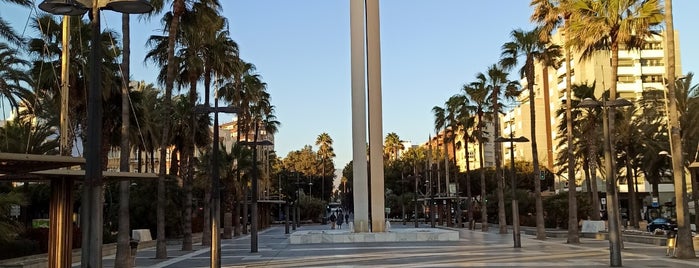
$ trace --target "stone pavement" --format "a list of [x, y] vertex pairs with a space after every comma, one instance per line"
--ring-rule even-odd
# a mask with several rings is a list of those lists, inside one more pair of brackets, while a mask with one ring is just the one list
[[[536, 240], [534, 236], [522, 234], [522, 248], [516, 249], [512, 247], [512, 234], [497, 234], [497, 226], [491, 227], [489, 232], [475, 231], [460, 229], [460, 241], [397, 242], [378, 242], [327, 244], [289, 244], [289, 235], [284, 235], [284, 225], [271, 227], [259, 233], [259, 249], [257, 253], [250, 253], [250, 236], [242, 236], [234, 239], [222, 240], [222, 267], [607, 267], [609, 263], [608, 241], [585, 238], [581, 238], [581, 244], [575, 245], [566, 244], [566, 238], [550, 238], [544, 241]], [[691, 260], [682, 260], [665, 256], [666, 247], [653, 245], [625, 242], [622, 254], [624, 267], [699, 267], [699, 259]], [[139, 249], [136, 261], [137, 267], [209, 267], [209, 249], [196, 245], [194, 251], [185, 252], [180, 251], [180, 245], [174, 244], [168, 246], [168, 260], [154, 260], [155, 248]], [[328, 230], [330, 225], [302, 225], [298, 230]], [[104, 267], [112, 267], [114, 255], [103, 259]], [[405, 224], [393, 223], [392, 228], [414, 227], [412, 223]]]

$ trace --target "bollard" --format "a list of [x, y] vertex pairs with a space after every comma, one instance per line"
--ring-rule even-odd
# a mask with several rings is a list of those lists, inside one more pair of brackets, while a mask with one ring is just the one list
[[133, 240], [130, 240], [130, 254], [132, 265], [132, 267], [136, 267], [136, 257], [139, 241], [135, 240], [131, 239]]

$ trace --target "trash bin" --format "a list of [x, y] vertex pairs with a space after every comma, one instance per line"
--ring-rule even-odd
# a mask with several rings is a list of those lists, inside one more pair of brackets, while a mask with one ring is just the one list
[[327, 223], [327, 217], [322, 217], [322, 225], [326, 225]]
[[130, 240], [130, 253], [132, 265], [132, 267], [136, 267], [136, 257], [139, 241], [135, 240]]

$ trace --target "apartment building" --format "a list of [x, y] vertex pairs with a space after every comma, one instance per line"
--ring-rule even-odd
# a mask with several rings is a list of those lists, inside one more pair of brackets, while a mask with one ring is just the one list
[[[559, 171], [554, 162], [560, 152], [557, 145], [562, 140], [557, 130], [561, 117], [557, 116], [557, 111], [564, 111], [566, 96], [566, 65], [564, 61], [559, 69], [545, 68], [541, 63], [535, 66], [534, 96], [530, 96], [529, 92], [525, 91], [518, 100], [519, 104], [503, 118], [502, 123], [514, 119], [515, 123], [514, 129], [516, 136], [523, 135], [531, 140], [529, 131], [530, 127], [536, 127], [537, 133], [536, 139], [537, 143], [539, 163], [555, 172]], [[628, 49], [622, 45], [619, 55], [617, 97], [625, 98], [632, 101], [639, 100], [645, 93], [654, 92], [664, 92], [664, 83], [666, 60], [666, 54], [664, 38], [662, 34], [648, 39], [641, 49]], [[602, 93], [611, 86], [611, 56], [609, 51], [600, 51], [587, 58], [581, 59], [581, 53], [574, 52], [570, 63], [571, 67], [571, 79], [573, 84], [586, 84], [595, 87], [595, 96], [601, 98]], [[676, 74], [677, 78], [682, 74], [680, 58], [679, 40], [678, 33], [675, 32]], [[660, 184], [661, 200], [669, 199], [673, 194], [672, 184]], [[524, 160], [532, 161], [531, 144], [520, 149]], [[651, 186], [646, 180], [640, 179], [638, 187], [639, 192], [649, 192]], [[562, 45], [563, 36], [560, 30], [552, 39], [554, 43]], [[533, 104], [536, 110], [536, 119], [533, 125], [530, 119], [529, 110]], [[556, 178], [558, 189], [563, 189], [565, 178]], [[598, 181], [598, 189], [605, 192], [604, 181], [602, 177]], [[509, 134], [508, 129], [512, 128], [505, 123], [501, 127], [505, 136]], [[629, 185], [619, 185], [622, 193], [626, 193]], [[505, 160], [509, 158], [509, 151], [507, 147], [503, 152]], [[527, 79], [521, 81], [522, 86], [526, 89]], [[582, 179], [585, 175], [580, 172], [575, 176]]]
[[[494, 155], [494, 137], [491, 137], [494, 132], [494, 125], [490, 122], [485, 122], [483, 131], [491, 136], [486, 136], [487, 141], [483, 143], [483, 155], [480, 154], [478, 141], [467, 143], [467, 146], [457, 146], [455, 151], [452, 143], [447, 143], [447, 153], [451, 159], [456, 159], [456, 164], [459, 169], [459, 172], [466, 172], [468, 163], [470, 169], [473, 170], [481, 167], [481, 159], [483, 159], [483, 167], [495, 167]], [[439, 156], [443, 156], [444, 148], [444, 139], [445, 131], [441, 130], [437, 135], [430, 137], [429, 141], [425, 142], [421, 146], [425, 148], [431, 148], [431, 155], [434, 161], [440, 161], [435, 159]], [[463, 144], [463, 133], [456, 131], [458, 132], [455, 138], [458, 143]], [[466, 159], [466, 150], [468, 150], [468, 159]], [[468, 130], [469, 134], [474, 130]]]

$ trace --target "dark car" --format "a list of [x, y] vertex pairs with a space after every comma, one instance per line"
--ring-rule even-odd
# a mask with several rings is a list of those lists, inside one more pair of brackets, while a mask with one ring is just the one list
[[677, 226], [676, 222], [666, 218], [656, 218], [647, 225], [647, 231], [652, 232], [653, 232], [657, 229], [660, 229], [668, 231], [669, 230], [676, 230]]

